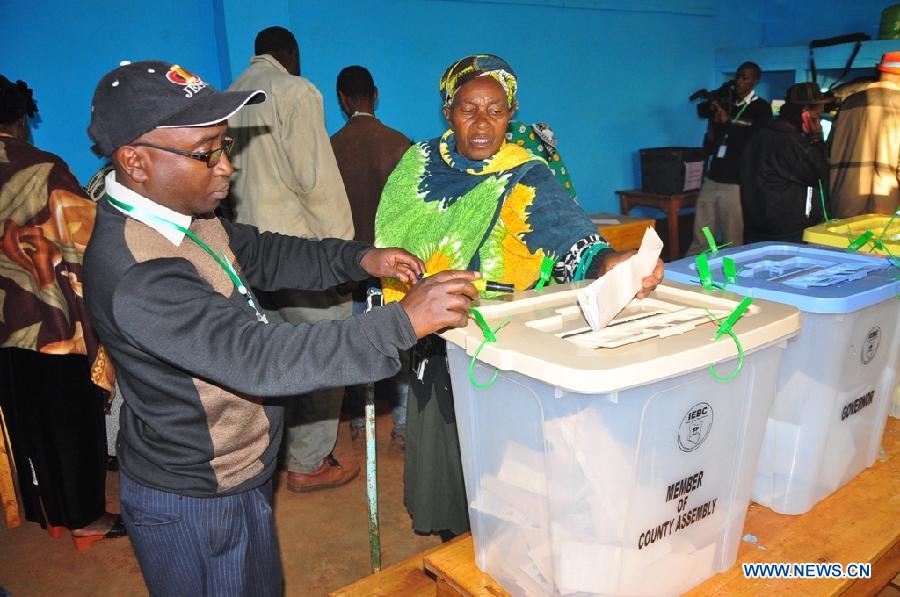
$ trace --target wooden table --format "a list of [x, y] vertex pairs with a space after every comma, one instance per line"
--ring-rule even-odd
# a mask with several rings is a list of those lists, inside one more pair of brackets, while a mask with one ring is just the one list
[[635, 218], [625, 215], [606, 213], [595, 213], [589, 215], [599, 232], [613, 249], [620, 251], [639, 248], [647, 227], [655, 227], [655, 220], [651, 218]]
[[679, 212], [682, 208], [695, 206], [699, 191], [668, 195], [649, 193], [639, 190], [620, 190], [615, 192], [619, 195], [621, 213], [627, 215], [632, 207], [641, 205], [659, 209], [666, 213], [668, 236], [668, 261], [678, 260], [681, 256], [679, 244]]
[[[765, 507], [751, 503], [745, 522], [744, 533], [758, 536], [758, 542], [741, 541], [736, 564], [687, 593], [691, 597], [714, 595], [742, 596], [773, 595], [874, 595], [900, 571], [900, 419], [889, 419], [883, 442], [885, 456], [845, 486], [818, 504], [808, 513], [801, 516], [780, 515]], [[412, 558], [394, 572], [392, 567], [338, 591], [332, 595], [392, 595], [503, 596], [509, 594], [489, 576], [475, 567], [472, 537], [468, 535], [417, 556], [432, 580], [429, 585], [418, 575], [416, 587], [408, 592], [400, 590], [395, 578], [409, 578]], [[836, 562], [846, 564], [853, 562], [872, 562], [872, 579], [744, 579], [740, 564], [753, 562]]]

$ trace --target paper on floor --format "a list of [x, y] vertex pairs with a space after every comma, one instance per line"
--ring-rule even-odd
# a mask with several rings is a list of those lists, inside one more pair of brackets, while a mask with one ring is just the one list
[[579, 293], [578, 301], [584, 315], [593, 330], [597, 331], [605, 327], [633, 298], [642, 287], [642, 279], [653, 272], [664, 244], [653, 228], [647, 227], [638, 253], [625, 261], [618, 264]]

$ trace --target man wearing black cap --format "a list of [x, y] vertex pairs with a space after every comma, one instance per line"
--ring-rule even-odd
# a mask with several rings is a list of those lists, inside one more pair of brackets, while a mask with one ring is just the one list
[[828, 102], [814, 82], [790, 85], [778, 118], [770, 122], [749, 140], [742, 155], [740, 167], [741, 185], [741, 198], [744, 215], [744, 235], [746, 243], [766, 240], [800, 242], [805, 228], [822, 222], [825, 202], [824, 192], [828, 171], [827, 153], [824, 147], [820, 119], [824, 104]]
[[85, 256], [84, 291], [88, 312], [115, 365], [124, 402], [118, 444], [122, 514], [151, 594], [281, 594], [282, 574], [271, 508], [271, 481], [282, 428], [283, 408], [266, 399], [337, 385], [361, 383], [392, 375], [399, 366], [398, 352], [434, 330], [465, 324], [467, 310], [476, 295], [473, 272], [445, 272], [416, 284], [406, 300], [344, 321], [299, 325], [267, 322], [250, 287], [265, 290], [288, 288], [320, 289], [369, 276], [393, 276], [412, 282], [425, 267], [417, 258], [399, 249], [375, 249], [363, 243], [330, 239], [317, 242], [265, 232], [215, 218], [211, 213], [228, 194], [231, 169], [226, 120], [246, 104], [266, 99], [260, 91], [220, 93], [189, 71], [169, 63], [150, 61], [122, 65], [102, 78], [95, 91], [89, 132], [99, 153], [110, 157], [116, 169], [106, 177], [106, 196], [98, 202], [96, 226]]

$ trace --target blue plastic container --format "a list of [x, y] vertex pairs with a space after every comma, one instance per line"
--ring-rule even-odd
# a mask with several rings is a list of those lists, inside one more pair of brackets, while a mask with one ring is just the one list
[[[801, 334], [788, 341], [779, 376], [778, 391], [769, 417], [753, 491], [753, 500], [784, 514], [801, 514], [875, 462], [897, 376], [900, 341], [900, 291], [899, 270], [881, 258], [838, 250], [797, 244], [763, 242], [725, 250], [707, 256], [714, 281], [726, 283], [722, 266], [725, 256], [734, 260], [738, 272], [735, 282], [725, 285], [729, 292], [789, 304], [801, 310]], [[667, 279], [700, 285], [695, 258], [686, 258], [666, 265]]]

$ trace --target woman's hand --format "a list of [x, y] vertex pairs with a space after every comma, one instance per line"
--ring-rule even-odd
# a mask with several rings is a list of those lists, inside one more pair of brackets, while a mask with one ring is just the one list
[[[647, 297], [658, 285], [663, 280], [664, 274], [664, 264], [659, 258], [653, 271], [650, 275], [643, 278], [642, 283], [642, 288], [636, 293], [635, 298], [641, 299]], [[616, 265], [625, 261], [638, 252], [634, 250], [622, 252], [606, 252], [599, 275], [603, 275], [609, 271]]]
[[374, 248], [365, 253], [360, 262], [361, 266], [373, 277], [387, 277], [394, 278], [409, 285], [413, 285], [425, 271], [425, 264], [414, 255], [400, 248]]

